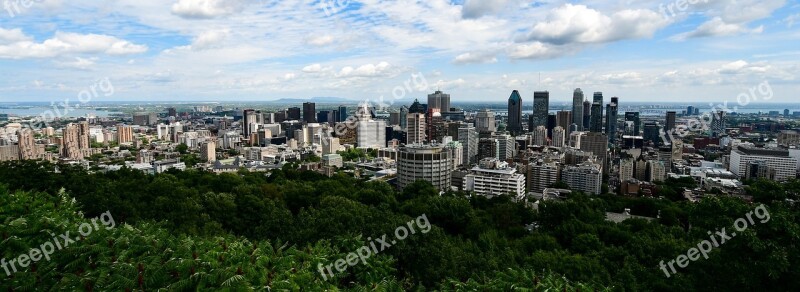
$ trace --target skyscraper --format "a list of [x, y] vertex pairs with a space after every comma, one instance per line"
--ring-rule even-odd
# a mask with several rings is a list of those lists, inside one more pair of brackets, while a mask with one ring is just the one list
[[583, 113], [584, 109], [583, 108], [584, 94], [580, 88], [576, 88], [573, 95], [573, 103], [572, 107], [573, 123], [578, 126], [578, 131], [583, 131]]
[[625, 120], [626, 124], [632, 124], [631, 126], [632, 132], [627, 134], [635, 135], [633, 136], [638, 136], [640, 132], [641, 121], [640, 120], [640, 113], [638, 112], [626, 112], [625, 115]]
[[566, 143], [566, 130], [561, 127], [557, 127], [553, 129], [552, 133], [551, 146], [558, 147], [564, 147]]
[[602, 92], [595, 92], [593, 97], [593, 101], [591, 109], [590, 128], [590, 132], [603, 133], [603, 96]]
[[338, 118], [337, 122], [342, 122], [346, 121], [348, 117], [348, 113], [347, 109], [344, 105], [340, 105], [338, 108]]
[[449, 112], [450, 108], [450, 95], [437, 90], [432, 94], [428, 94], [428, 109], [438, 109], [440, 113]]
[[316, 123], [317, 121], [316, 116], [315, 103], [310, 102], [307, 102], [303, 103], [303, 118], [304, 122], [309, 123]]
[[719, 111], [712, 114], [711, 131], [710, 133], [711, 137], [718, 137], [725, 133], [726, 126], [727, 122], [726, 111]]
[[366, 104], [362, 105], [356, 113], [358, 120], [356, 131], [357, 145], [360, 148], [374, 148], [376, 149], [386, 147], [386, 122], [382, 120], [373, 120], [370, 110]]
[[618, 97], [612, 97], [611, 102], [607, 105], [606, 128], [606, 132], [609, 139], [609, 143], [613, 144], [616, 140], [617, 136], [618, 114]]
[[601, 133], [594, 132], [590, 132], [583, 137], [581, 137], [580, 146], [580, 150], [593, 153], [597, 158], [597, 163], [603, 167], [603, 173], [607, 172], [607, 164], [608, 150], [608, 139], [606, 135]]
[[508, 100], [508, 124], [507, 129], [512, 135], [516, 136], [522, 133], [522, 99], [518, 91], [514, 90]]
[[534, 130], [532, 136], [532, 145], [541, 146], [546, 146], [548, 145], [547, 132], [546, 128], [543, 126], [537, 126]]
[[287, 118], [288, 120], [297, 121], [301, 120], [301, 109], [298, 107], [292, 107], [287, 109]]
[[19, 152], [19, 160], [31, 160], [38, 159], [40, 154], [39, 149], [36, 144], [33, 132], [32, 130], [23, 128], [17, 131], [18, 144]]
[[407, 117], [409, 113], [409, 110], [407, 106], [403, 105], [400, 109], [400, 128], [404, 130], [407, 128]]
[[645, 141], [651, 141], [654, 145], [659, 146], [662, 144], [661, 133], [661, 127], [658, 123], [654, 122], [645, 122], [643, 129], [644, 133], [643, 135]]
[[592, 104], [589, 100], [585, 100], [583, 104], [583, 129], [584, 131], [589, 129], [590, 127], [591, 112]]
[[407, 140], [406, 144], [421, 144], [425, 142], [426, 134], [426, 122], [425, 115], [421, 113], [411, 113], [407, 115], [407, 130]]
[[568, 111], [559, 111], [558, 110], [556, 120], [557, 118], [557, 126], [559, 126], [566, 129], [570, 126], [572, 120], [572, 112]]
[[479, 134], [474, 126], [470, 124], [462, 123], [458, 130], [458, 138], [459, 142], [463, 145], [463, 164], [468, 166], [471, 164], [476, 162], [476, 157], [478, 153]]
[[665, 130], [666, 132], [670, 132], [676, 128], [676, 117], [677, 113], [674, 111], [668, 111], [666, 114], [666, 125]]
[[476, 128], [479, 133], [494, 133], [496, 130], [495, 115], [491, 110], [485, 109], [478, 112], [476, 116], [475, 121]]
[[539, 126], [547, 126], [547, 118], [549, 111], [549, 92], [545, 91], [538, 91], [534, 93], [534, 107], [532, 115], [532, 125], [534, 129]]

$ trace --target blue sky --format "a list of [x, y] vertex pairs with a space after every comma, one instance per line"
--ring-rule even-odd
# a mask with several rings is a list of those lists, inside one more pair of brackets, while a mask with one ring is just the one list
[[[535, 90], [549, 90], [554, 101], [569, 101], [573, 88], [580, 87], [584, 92], [603, 91], [606, 96], [619, 96], [622, 101], [699, 101], [718, 103], [731, 100], [764, 82], [771, 84], [773, 102], [795, 102], [800, 91], [800, 5], [797, 0], [663, 0], [592, 1], [440, 0], [418, 1], [341, 0], [285, 1], [261, 0], [32, 0], [0, 0], [0, 67], [5, 78], [0, 79], [0, 101], [65, 101], [103, 77], [113, 81], [115, 94], [98, 100], [238, 101], [333, 96], [355, 99], [402, 98], [409, 102], [439, 88], [453, 96], [454, 101], [504, 101], [515, 88], [529, 102]], [[407, 82], [413, 76], [425, 82]]]

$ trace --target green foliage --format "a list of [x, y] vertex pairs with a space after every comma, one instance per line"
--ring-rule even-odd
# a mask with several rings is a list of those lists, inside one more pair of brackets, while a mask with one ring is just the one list
[[181, 155], [185, 155], [187, 154], [189, 149], [188, 145], [182, 143], [177, 146], [176, 147], [176, 151], [178, 151]]
[[[105, 173], [89, 173], [81, 167], [30, 162], [0, 163], [0, 179], [13, 193], [0, 188], [0, 232], [4, 237], [0, 249], [8, 259], [50, 238], [45, 229], [57, 234], [83, 220], [77, 210], [91, 218], [109, 210], [119, 227], [93, 235], [37, 269], [0, 282], [0, 289], [27, 290], [43, 287], [47, 290], [155, 290], [160, 289], [191, 290], [223, 289], [238, 290], [297, 290], [460, 291], [626, 290], [631, 291], [719, 290], [800, 291], [800, 248], [800, 209], [789, 200], [797, 200], [800, 188], [797, 180], [781, 184], [770, 181], [755, 181], [747, 188], [757, 204], [726, 197], [704, 199], [698, 203], [649, 198], [634, 198], [610, 195], [588, 196], [574, 192], [567, 201], [545, 201], [537, 211], [503, 196], [491, 198], [451, 192], [440, 195], [428, 182], [416, 182], [399, 192], [384, 182], [365, 182], [340, 173], [331, 178], [289, 167], [268, 174], [246, 172], [217, 174], [196, 170], [150, 175], [128, 169]], [[315, 270], [318, 263], [328, 264], [361, 247], [369, 239], [392, 234], [396, 228], [425, 213], [433, 228], [426, 234], [413, 235], [370, 259], [367, 265], [357, 265], [328, 282], [322, 281]], [[709, 259], [697, 260], [668, 279], [658, 267], [659, 261], [670, 261], [708, 237], [707, 232], [728, 227], [764, 202], [772, 218], [765, 223], [758, 222], [711, 253]], [[605, 220], [606, 212], [621, 212], [628, 207], [634, 214], [659, 220], [630, 219], [618, 224]], [[662, 191], [696, 187], [693, 180], [673, 180], [661, 185]], [[143, 263], [143, 284], [138, 283], [138, 263]], [[62, 191], [77, 199], [77, 206], [61, 195]]]

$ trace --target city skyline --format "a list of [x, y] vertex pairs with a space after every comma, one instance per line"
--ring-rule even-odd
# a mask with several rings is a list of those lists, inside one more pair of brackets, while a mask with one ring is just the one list
[[[98, 101], [128, 100], [223, 101], [250, 101], [333, 96], [351, 99], [391, 98], [395, 87], [402, 86], [412, 73], [425, 75], [431, 93], [438, 88], [465, 102], [490, 99], [502, 102], [513, 89], [527, 96], [534, 91], [550, 91], [553, 101], [568, 101], [574, 88], [583, 88], [588, 92], [603, 91], [632, 102], [653, 100], [720, 102], [734, 100], [739, 94], [764, 81], [769, 81], [776, 93], [771, 102], [794, 101], [793, 93], [800, 92], [797, 76], [800, 70], [792, 57], [800, 54], [795, 45], [800, 36], [795, 27], [798, 3], [776, 0], [758, 2], [757, 8], [744, 15], [745, 7], [753, 7], [757, 1], [720, 1], [682, 5], [666, 1], [643, 1], [635, 3], [554, 1], [545, 3], [508, 0], [496, 1], [430, 1], [404, 4], [374, 1], [233, 1], [203, 0], [95, 2], [50, 0], [20, 6], [9, 0], [0, 18], [0, 68], [17, 74], [0, 82], [0, 100], [54, 101], [73, 95], [99, 78], [110, 78], [119, 89], [113, 97], [97, 97]], [[269, 27], [286, 28], [276, 32]]]

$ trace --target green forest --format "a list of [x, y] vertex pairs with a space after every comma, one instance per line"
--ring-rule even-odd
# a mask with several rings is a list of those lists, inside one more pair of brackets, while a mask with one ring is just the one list
[[[0, 268], [0, 289], [7, 291], [51, 290], [56, 291], [196, 291], [200, 290], [259, 291], [739, 291], [800, 291], [800, 213], [795, 203], [800, 197], [800, 180], [781, 184], [773, 181], [750, 181], [746, 192], [754, 198], [753, 203], [730, 197], [709, 197], [695, 203], [679, 200], [679, 188], [692, 182], [672, 181], [660, 187], [664, 198], [634, 198], [609, 195], [593, 197], [574, 192], [566, 201], [546, 201], [537, 210], [504, 197], [488, 198], [455, 192], [440, 195], [429, 183], [417, 182], [400, 192], [384, 182], [371, 182], [342, 174], [329, 177], [286, 167], [269, 173], [246, 172], [219, 174], [195, 170], [149, 175], [130, 169], [104, 173], [87, 171], [81, 167], [25, 161], [0, 163], [0, 251], [4, 260], [15, 258], [65, 232], [75, 233], [80, 224], [109, 212], [117, 225], [110, 229], [102, 228], [44, 259], [9, 275]], [[659, 262], [671, 260], [709, 237], [707, 233], [728, 226], [763, 203], [769, 211], [771, 221], [754, 225], [710, 253], [709, 259], [695, 261], [668, 278], [659, 267]], [[319, 263], [328, 264], [365, 245], [368, 240], [390, 232], [423, 214], [431, 221], [432, 231], [415, 234], [366, 261], [326, 280], [317, 270]], [[634, 218], [617, 224], [606, 220], [606, 212], [621, 212], [629, 207], [634, 215], [658, 218], [652, 221]]]

